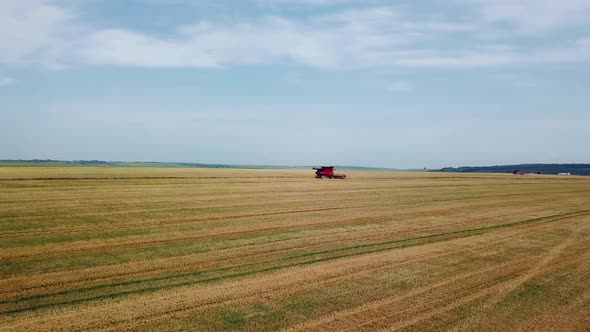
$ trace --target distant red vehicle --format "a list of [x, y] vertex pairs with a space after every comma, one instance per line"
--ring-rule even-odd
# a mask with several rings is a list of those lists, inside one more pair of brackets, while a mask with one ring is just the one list
[[334, 174], [334, 167], [332, 166], [323, 166], [319, 167], [315, 167], [312, 169], [316, 170], [316, 178], [320, 179], [326, 177], [332, 179], [345, 179], [347, 175], [341, 174]]

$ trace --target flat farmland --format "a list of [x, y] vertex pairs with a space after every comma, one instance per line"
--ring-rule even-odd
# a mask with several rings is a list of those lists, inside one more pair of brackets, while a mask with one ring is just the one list
[[61, 167], [0, 167], [0, 330], [20, 331], [61, 330], [255, 330], [318, 331], [431, 330], [457, 331], [516, 330], [577, 331], [590, 330], [590, 178], [571, 176], [347, 171], [348, 180], [315, 180], [312, 170], [246, 170], [224, 169]]

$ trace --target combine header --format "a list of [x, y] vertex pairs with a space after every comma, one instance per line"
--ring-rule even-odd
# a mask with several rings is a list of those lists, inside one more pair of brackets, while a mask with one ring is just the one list
[[319, 179], [326, 177], [332, 179], [345, 179], [347, 175], [341, 174], [334, 174], [334, 167], [332, 166], [322, 166], [318, 168], [316, 167], [312, 168], [317, 171], [315, 172], [316, 176], [315, 177]]

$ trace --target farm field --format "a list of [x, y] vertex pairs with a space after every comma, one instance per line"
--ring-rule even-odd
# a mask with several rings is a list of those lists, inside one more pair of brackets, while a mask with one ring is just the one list
[[0, 331], [81, 330], [237, 330], [338, 331], [411, 330], [496, 331], [507, 330], [590, 331], [590, 177], [534, 175], [346, 171], [347, 180], [316, 180], [312, 170], [256, 170], [175, 168], [0, 167]]

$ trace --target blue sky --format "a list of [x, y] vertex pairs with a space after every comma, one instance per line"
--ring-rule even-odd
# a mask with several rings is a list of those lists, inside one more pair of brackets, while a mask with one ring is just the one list
[[20, 0], [0, 2], [0, 159], [16, 158], [89, 159], [136, 161], [177, 161], [215, 163], [296, 165], [333, 164], [412, 168], [535, 162], [590, 162], [590, 0], [433, 0], [429, 1], [269, 0], [218, 1], [158, 0], [110, 0], [64, 1]]

